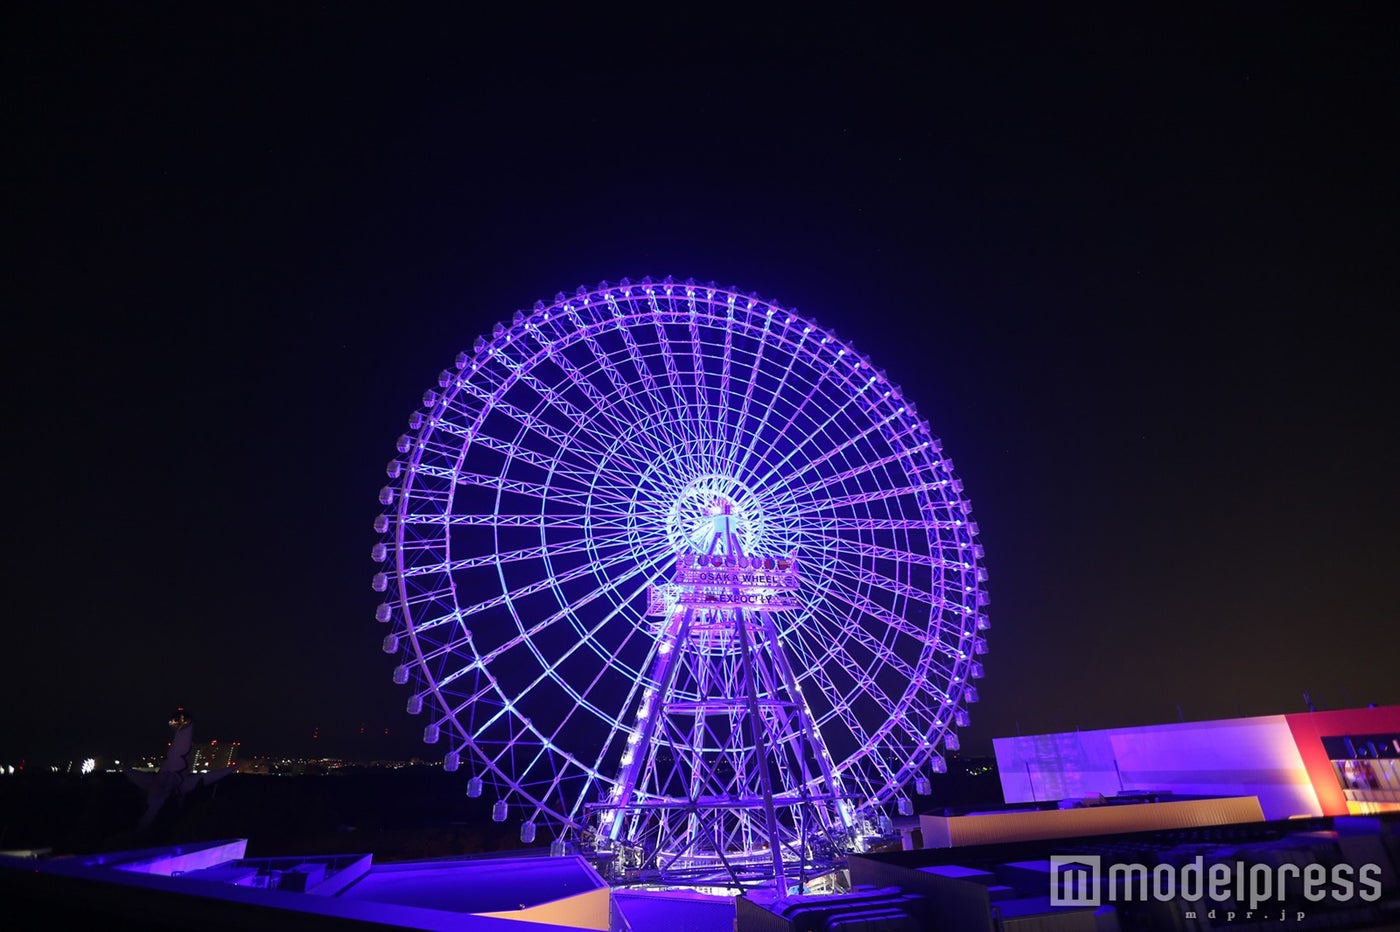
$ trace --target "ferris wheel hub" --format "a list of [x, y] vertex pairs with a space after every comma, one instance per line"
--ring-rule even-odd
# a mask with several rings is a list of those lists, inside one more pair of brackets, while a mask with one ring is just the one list
[[714, 535], [715, 517], [726, 516], [745, 552], [761, 552], [769, 548], [770, 529], [768, 516], [761, 497], [740, 480], [718, 473], [708, 473], [693, 478], [680, 489], [668, 511], [666, 519], [666, 533], [674, 551], [679, 552], [705, 549]]

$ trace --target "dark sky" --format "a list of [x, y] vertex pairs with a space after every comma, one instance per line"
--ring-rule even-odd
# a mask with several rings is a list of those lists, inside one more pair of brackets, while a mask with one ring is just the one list
[[11, 511], [0, 759], [159, 750], [171, 708], [188, 706], [199, 738], [242, 739], [246, 753], [309, 752], [314, 727], [326, 752], [420, 749], [373, 618], [371, 526], [394, 441], [439, 370], [499, 318], [583, 283], [671, 274], [756, 291], [832, 326], [890, 373], [942, 437], [974, 502], [991, 575], [991, 654], [966, 748], [1009, 734], [1302, 710], [1305, 690], [1320, 707], [1400, 702], [1395, 328], [1400, 240], [1398, 16], [1384, 4], [1218, 4], [930, 15], [926, 21], [733, 18], [703, 7], [613, 23], [532, 12], [516, 23], [430, 6], [23, 4], [5, 11], [7, 381]]

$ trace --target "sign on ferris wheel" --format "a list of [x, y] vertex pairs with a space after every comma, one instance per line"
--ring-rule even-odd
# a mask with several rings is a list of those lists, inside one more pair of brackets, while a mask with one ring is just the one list
[[649, 614], [665, 614], [678, 606], [717, 609], [743, 609], [762, 612], [795, 610], [802, 606], [796, 594], [799, 587], [797, 560], [793, 557], [778, 558], [739, 557], [723, 554], [681, 554], [673, 581], [670, 585], [654, 587], [650, 595]]

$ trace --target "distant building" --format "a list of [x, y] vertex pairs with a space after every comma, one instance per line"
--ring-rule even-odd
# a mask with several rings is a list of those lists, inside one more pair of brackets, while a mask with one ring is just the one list
[[1213, 796], [1257, 796], [1266, 819], [1369, 814], [1400, 810], [1400, 706], [1387, 706], [1121, 728], [993, 739], [1005, 802], [1016, 803], [1152, 792]]
[[236, 741], [221, 743], [215, 740], [207, 743], [193, 745], [191, 752], [190, 769], [196, 772], [203, 771], [212, 771], [228, 767], [236, 767], [238, 754], [242, 743]]

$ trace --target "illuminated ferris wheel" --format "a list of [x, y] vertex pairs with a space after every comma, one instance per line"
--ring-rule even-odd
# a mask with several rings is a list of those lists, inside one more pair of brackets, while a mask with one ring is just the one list
[[869, 359], [814, 321], [749, 293], [668, 279], [583, 287], [497, 325], [442, 373], [399, 439], [375, 526], [385, 652], [399, 657], [392, 677], [408, 689], [408, 711], [424, 717], [424, 741], [443, 747], [445, 769], [466, 771], [467, 793], [495, 798], [494, 818], [520, 822], [523, 841], [545, 836], [608, 857], [614, 866], [674, 878], [789, 879], [822, 869], [889, 829], [892, 813], [913, 811], [908, 789], [926, 793], [976, 698], [987, 627], [982, 550], [961, 481], [914, 405]]

